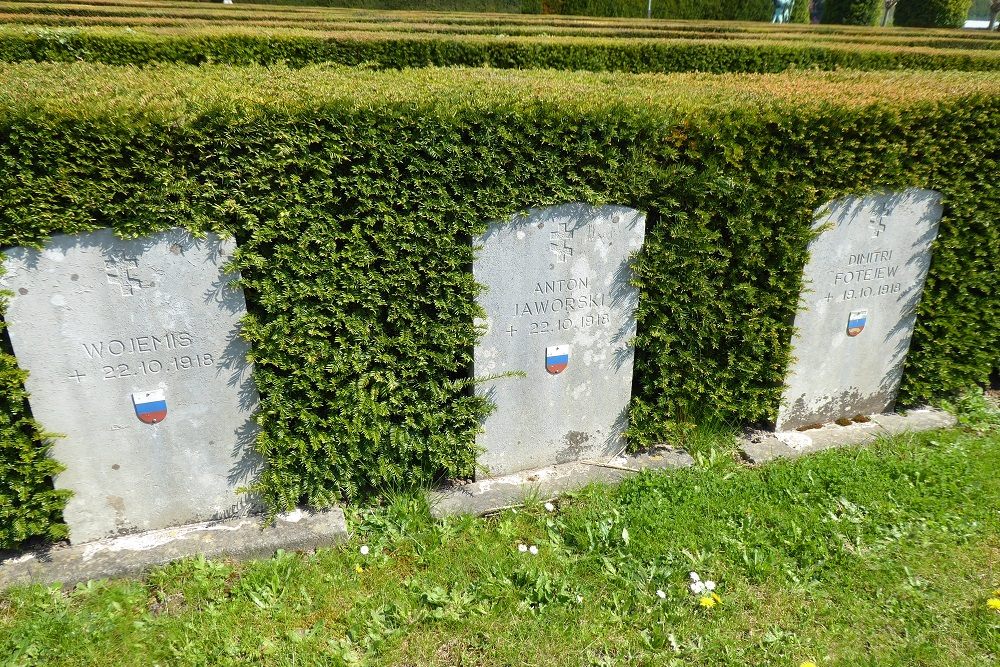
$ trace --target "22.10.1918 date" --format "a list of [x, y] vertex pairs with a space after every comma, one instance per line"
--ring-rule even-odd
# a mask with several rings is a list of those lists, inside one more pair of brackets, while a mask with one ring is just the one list
[[130, 365], [124, 363], [113, 366], [103, 366], [104, 379], [107, 380], [138, 375], [151, 375], [188, 370], [213, 366], [215, 362], [212, 354], [207, 353], [198, 355], [184, 355], [170, 358], [164, 361], [155, 360], [145, 360]]

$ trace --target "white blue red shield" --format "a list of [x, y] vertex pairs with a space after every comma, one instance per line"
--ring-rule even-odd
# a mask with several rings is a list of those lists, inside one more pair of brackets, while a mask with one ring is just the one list
[[545, 355], [545, 367], [548, 373], [555, 375], [560, 373], [566, 369], [569, 363], [570, 349], [570, 345], [558, 345], [546, 347]]
[[859, 310], [857, 311], [851, 311], [847, 328], [847, 335], [850, 337], [854, 337], [858, 335], [864, 330], [867, 320], [868, 314], [868, 310]]
[[156, 424], [161, 422], [167, 417], [167, 406], [163, 390], [132, 393], [132, 400], [135, 412], [139, 420], [147, 424]]

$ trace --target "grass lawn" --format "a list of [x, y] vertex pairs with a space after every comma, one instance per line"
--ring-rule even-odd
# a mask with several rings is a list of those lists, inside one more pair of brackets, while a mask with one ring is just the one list
[[[677, 472], [642, 474], [616, 487], [592, 486], [547, 508], [538, 503], [488, 519], [431, 520], [420, 496], [400, 495], [385, 507], [353, 513], [351, 544], [313, 554], [281, 553], [268, 561], [240, 564], [191, 559], [157, 570], [142, 581], [91, 582], [64, 593], [57, 587], [25, 587], [0, 595], [0, 665], [255, 664], [268, 665], [801, 665], [1000, 665], [1000, 612], [987, 603], [1000, 587], [1000, 415], [973, 401], [959, 428], [887, 439], [867, 448], [844, 449], [751, 470], [735, 462], [725, 438], [698, 441], [695, 468]], [[716, 583], [716, 599], [690, 592], [691, 572]]]

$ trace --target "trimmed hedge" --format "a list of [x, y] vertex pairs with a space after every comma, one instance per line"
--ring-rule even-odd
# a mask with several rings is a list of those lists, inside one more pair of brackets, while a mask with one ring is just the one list
[[[630, 441], [636, 446], [658, 441], [697, 421], [757, 422], [775, 417], [814, 208], [835, 196], [877, 188], [930, 187], [945, 193], [946, 210], [904, 378], [902, 401], [907, 404], [982, 382], [1000, 365], [1000, 193], [992, 184], [999, 152], [1000, 84], [993, 75], [946, 73], [623, 76], [603, 74], [440, 70], [377, 73], [326, 67], [288, 68], [168, 67], [144, 69], [49, 64], [0, 66], [0, 247], [42, 243], [50, 235], [111, 226], [126, 236], [175, 226], [234, 233], [250, 313], [245, 324], [261, 396], [259, 448], [269, 466], [256, 485], [274, 508], [304, 500], [318, 505], [474, 472], [474, 434], [488, 406], [469, 392], [476, 287], [470, 272], [470, 235], [524, 207], [579, 201], [620, 203], [648, 212], [647, 243], [634, 265], [641, 296]], [[58, 496], [45, 481], [55, 470], [36, 443], [43, 438], [26, 416], [20, 372], [5, 353], [0, 356], [0, 444], [14, 467], [4, 468], [5, 516], [24, 528], [1, 534], [6, 547], [30, 535], [58, 535], [63, 528], [50, 522]]]
[[[653, 18], [710, 20], [770, 21], [773, 10], [771, 0], [654, 0], [653, 7]], [[555, 14], [623, 17], [643, 17], [647, 16], [648, 0], [542, 0], [545, 13]]]
[[963, 26], [968, 16], [973, 0], [899, 0], [894, 15], [894, 24], [899, 26], [922, 27], [948, 27], [959, 28]]
[[824, 0], [822, 23], [859, 25], [873, 25], [878, 24], [884, 9], [883, 0]]
[[[752, 23], [653, 20], [600, 17], [464, 14], [421, 12], [374, 12], [362, 10], [245, 5], [202, 5], [171, 2], [81, 5], [56, 2], [7, 6], [0, 15], [6, 22], [45, 25], [110, 25], [191, 27], [298, 28], [322, 33], [329, 30], [352, 31], [472, 34], [489, 34], [501, 37], [513, 35], [545, 35], [615, 37], [651, 37], [708, 39], [800, 40], [814, 42], [843, 41], [875, 44], [965, 48], [996, 48], [1000, 41], [993, 35], [980, 31], [901, 29], [890, 31], [872, 31], [858, 26]], [[794, 6], [793, 16], [805, 20], [808, 5], [802, 1]]]
[[[52, 478], [63, 468], [48, 456], [52, 440], [31, 417], [23, 384], [26, 373], [17, 367], [4, 331], [4, 322], [0, 319], [0, 550], [20, 545], [34, 538], [57, 540], [66, 536], [66, 528], [60, 516], [69, 493], [53, 490]], [[0, 293], [0, 313], [5, 300]]]
[[[644, 0], [403, 0], [256, 0], [262, 4], [289, 5], [314, 5], [318, 6], [402, 10], [447, 10], [467, 12], [520, 12], [534, 14], [576, 15], [618, 17], [646, 17], [648, 3]], [[771, 0], [656, 0], [653, 4], [653, 14], [654, 18], [759, 21], [770, 20], [772, 11]]]
[[483, 66], [520, 69], [539, 68], [635, 72], [777, 72], [794, 68], [879, 70], [890, 69], [948, 69], [968, 71], [990, 71], [1000, 69], [1000, 52], [987, 49], [960, 50], [845, 43], [815, 43], [777, 40], [625, 39], [571, 37], [515, 37], [428, 35], [361, 32], [323, 33], [287, 30], [217, 29], [183, 29], [179, 31], [132, 28], [37, 28], [10, 26], [0, 28], [0, 61], [91, 61], [117, 65], [166, 63], [283, 64], [298, 67], [315, 62], [399, 69], [433, 66]]
[[[245, 324], [261, 396], [259, 449], [269, 464], [256, 486], [276, 509], [304, 500], [319, 505], [474, 472], [474, 433], [489, 407], [469, 389], [475, 314], [471, 236], [522, 208], [576, 201], [624, 204], [648, 212], [646, 245], [634, 263], [641, 296], [629, 438], [634, 446], [659, 441], [691, 422], [713, 419], [735, 424], [772, 419], [776, 413], [814, 208], [833, 198], [876, 188], [928, 187], [944, 192], [946, 209], [903, 383], [904, 405], [984, 381], [1000, 364], [1000, 275], [995, 268], [1000, 239], [1000, 192], [993, 185], [999, 151], [1000, 84], [992, 74], [933, 73], [631, 76], [604, 74], [470, 70], [359, 71], [336, 68], [199, 67], [119, 68], [82, 64], [0, 65], [0, 247], [42, 244], [48, 236], [110, 226], [128, 236], [175, 226], [233, 233], [249, 311]], [[53, 498], [45, 480], [54, 468], [27, 444], [42, 438], [25, 414], [20, 372], [4, 354], [0, 360], [2, 451], [18, 452], [5, 463], [3, 486], [27, 503], [9, 508], [35, 534], [59, 534], [48, 522]], [[3, 533], [5, 547], [26, 535]]]

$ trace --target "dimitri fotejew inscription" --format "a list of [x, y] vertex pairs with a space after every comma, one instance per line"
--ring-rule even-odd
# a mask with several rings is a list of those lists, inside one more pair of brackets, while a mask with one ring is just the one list
[[929, 190], [911, 189], [904, 192], [838, 199], [819, 209], [814, 227], [822, 232], [810, 245], [792, 346], [794, 361], [789, 371], [776, 426], [780, 430], [886, 411], [893, 407], [916, 319], [916, 312], [931, 259], [931, 245], [936, 236], [942, 210], [940, 194]]
[[635, 331], [634, 313], [639, 295], [630, 283], [629, 256], [642, 246], [646, 219], [642, 213], [624, 207], [571, 204], [529, 211], [505, 223], [494, 223], [478, 241], [482, 247], [474, 264], [474, 277], [487, 288], [478, 299], [486, 313], [485, 332], [475, 351], [475, 373], [477, 377], [507, 376], [480, 383], [478, 388], [497, 408], [484, 424], [476, 444], [485, 450], [480, 462], [494, 475], [584, 458], [612, 455], [620, 450], [632, 383], [633, 353], [630, 343]]
[[212, 235], [200, 240], [179, 229], [135, 240], [119, 240], [109, 229], [87, 234], [53, 237], [43, 250], [16, 248], [6, 250], [0, 286], [12, 293], [5, 316], [18, 364], [30, 372], [26, 385], [33, 414], [46, 430], [63, 435], [55, 441], [53, 456], [67, 467], [55, 480], [57, 487], [74, 491], [65, 512], [72, 541], [83, 542], [125, 532], [166, 527], [239, 514], [251, 505], [236, 489], [251, 481], [259, 462], [251, 451], [255, 431], [250, 418], [257, 402], [245, 345], [236, 332], [246, 308], [242, 291], [230, 284], [237, 276], [223, 270], [236, 244]]

